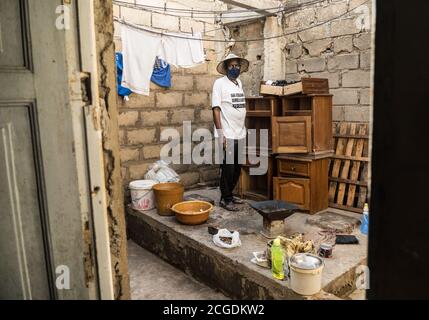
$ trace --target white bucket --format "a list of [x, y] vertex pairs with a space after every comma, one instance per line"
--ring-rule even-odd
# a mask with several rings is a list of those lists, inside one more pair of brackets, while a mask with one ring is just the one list
[[129, 187], [131, 194], [132, 205], [134, 209], [139, 210], [150, 210], [155, 208], [155, 198], [154, 193], [151, 187], [159, 182], [158, 181], [152, 180], [138, 180], [130, 182]]
[[322, 283], [322, 273], [324, 265], [323, 262], [319, 267], [312, 269], [305, 269], [297, 267], [291, 264], [290, 267], [290, 285], [293, 291], [299, 294], [306, 296], [317, 294], [321, 291]]

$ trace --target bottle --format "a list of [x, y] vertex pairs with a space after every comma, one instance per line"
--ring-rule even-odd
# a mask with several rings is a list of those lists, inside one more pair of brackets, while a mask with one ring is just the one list
[[366, 235], [368, 234], [369, 215], [369, 210], [368, 205], [369, 204], [365, 203], [363, 213], [360, 229], [361, 232]]
[[271, 257], [272, 273], [273, 277], [277, 279], [282, 280], [284, 279], [284, 254], [283, 250], [281, 246], [280, 240], [281, 239], [277, 238], [273, 241], [273, 243], [271, 247]]

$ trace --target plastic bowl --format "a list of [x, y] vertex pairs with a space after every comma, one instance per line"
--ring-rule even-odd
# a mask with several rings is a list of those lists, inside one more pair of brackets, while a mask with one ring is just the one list
[[171, 209], [175, 214], [177, 220], [181, 223], [187, 225], [196, 225], [201, 224], [207, 221], [209, 217], [209, 215], [213, 208], [213, 205], [207, 202], [203, 201], [186, 201], [175, 204]]

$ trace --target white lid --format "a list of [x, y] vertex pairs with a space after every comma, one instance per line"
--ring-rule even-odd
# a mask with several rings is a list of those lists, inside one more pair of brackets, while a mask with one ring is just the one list
[[131, 182], [130, 181], [129, 188], [132, 189], [151, 189], [153, 185], [158, 184], [159, 182], [155, 180], [136, 180]]

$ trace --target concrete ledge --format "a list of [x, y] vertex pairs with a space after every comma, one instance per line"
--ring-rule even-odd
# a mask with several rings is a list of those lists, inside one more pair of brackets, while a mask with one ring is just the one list
[[[127, 224], [129, 237], [138, 244], [152, 252], [176, 267], [211, 287], [218, 289], [228, 296], [235, 299], [309, 299], [295, 293], [290, 289], [288, 281], [279, 281], [272, 278], [270, 270], [261, 268], [251, 263], [252, 252], [265, 250], [267, 240], [259, 234], [258, 226], [262, 226], [262, 218], [255, 212], [248, 208], [242, 212], [231, 214], [216, 206], [207, 223], [199, 226], [189, 226], [181, 225], [172, 217], [159, 216], [155, 210], [141, 212], [128, 208]], [[346, 246], [336, 246], [333, 258], [325, 260], [325, 266], [322, 278], [323, 290], [331, 294], [343, 294], [354, 289], [355, 270], [357, 266], [366, 262], [366, 238], [356, 233], [360, 241], [360, 245]], [[241, 247], [228, 250], [217, 247], [212, 241], [212, 237], [207, 230], [208, 225], [236, 226], [239, 232], [242, 243]], [[319, 228], [305, 224], [306, 214], [297, 213], [286, 219], [287, 232], [314, 232]]]

